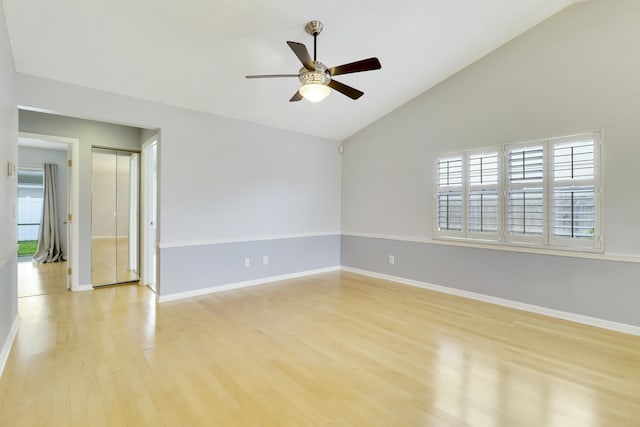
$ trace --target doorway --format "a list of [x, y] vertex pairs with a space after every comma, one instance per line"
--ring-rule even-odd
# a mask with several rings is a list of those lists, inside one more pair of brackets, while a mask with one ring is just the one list
[[148, 285], [157, 295], [157, 226], [158, 222], [157, 213], [157, 206], [158, 190], [157, 175], [158, 141], [157, 137], [153, 137], [142, 145], [142, 169], [143, 191], [142, 201], [143, 213], [143, 251], [144, 255], [143, 284]]
[[94, 287], [139, 281], [138, 263], [139, 255], [138, 234], [139, 202], [139, 152], [93, 147], [92, 152], [92, 282]]
[[[22, 297], [65, 292], [77, 283], [77, 277], [72, 271], [77, 262], [74, 252], [77, 245], [77, 225], [71, 218], [77, 218], [77, 178], [72, 166], [74, 159], [77, 163], [78, 151], [78, 139], [20, 132], [18, 142], [17, 219], [18, 224], [17, 237], [19, 252], [18, 277], [18, 295]], [[62, 257], [61, 262], [39, 264], [31, 262], [36, 249], [43, 209], [44, 163], [57, 165], [55, 193], [58, 207], [57, 211]]]

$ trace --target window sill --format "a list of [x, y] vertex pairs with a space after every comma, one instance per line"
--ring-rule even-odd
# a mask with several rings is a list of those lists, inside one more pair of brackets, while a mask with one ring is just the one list
[[614, 254], [605, 254], [602, 249], [596, 250], [589, 250], [574, 248], [561, 249], [556, 247], [533, 247], [532, 245], [501, 242], [495, 242], [475, 240], [476, 241], [464, 240], [459, 238], [445, 237], [427, 238], [407, 236], [386, 235], [352, 232], [341, 232], [346, 236], [363, 237], [383, 239], [424, 243], [438, 245], [468, 247], [482, 249], [528, 253], [546, 255], [580, 258], [614, 261], [636, 263], [640, 263], [640, 256], [636, 255]]

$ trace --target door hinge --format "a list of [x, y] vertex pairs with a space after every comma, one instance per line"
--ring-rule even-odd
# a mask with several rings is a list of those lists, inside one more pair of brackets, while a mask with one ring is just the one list
[[68, 214], [68, 221], [72, 221], [72, 214]]
[[72, 167], [72, 160], [68, 160], [68, 167]]
[[72, 268], [68, 268], [67, 273], [69, 274], [67, 275], [72, 275]]

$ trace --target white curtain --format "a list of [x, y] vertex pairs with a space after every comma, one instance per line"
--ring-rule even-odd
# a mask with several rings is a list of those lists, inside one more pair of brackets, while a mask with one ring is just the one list
[[37, 248], [37, 251], [33, 258], [34, 262], [41, 263], [50, 263], [64, 260], [63, 259], [56, 197], [56, 178], [57, 166], [54, 164], [44, 164], [44, 182], [43, 211], [40, 224], [40, 229]]

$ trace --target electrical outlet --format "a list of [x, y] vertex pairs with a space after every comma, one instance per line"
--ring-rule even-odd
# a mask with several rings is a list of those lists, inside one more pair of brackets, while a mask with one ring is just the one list
[[266, 254], [264, 257], [263, 255], [263, 265], [268, 265], [269, 263], [269, 258]]
[[393, 265], [394, 263], [395, 265], [395, 256], [393, 255], [389, 255], [388, 259], [388, 263]]
[[245, 258], [244, 262], [244, 266], [246, 267], [250, 267], [250, 258]]

